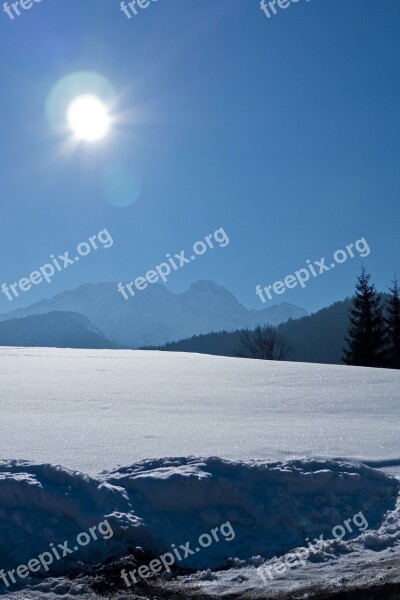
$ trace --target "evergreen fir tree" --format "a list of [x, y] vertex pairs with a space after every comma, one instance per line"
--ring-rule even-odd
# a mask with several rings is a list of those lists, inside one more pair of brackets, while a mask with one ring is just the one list
[[348, 334], [346, 338], [348, 348], [344, 350], [344, 355], [343, 360], [345, 364], [352, 365], [374, 367], [385, 367], [387, 363], [387, 356], [385, 322], [380, 295], [377, 294], [374, 284], [370, 283], [371, 275], [366, 273], [365, 267], [363, 265], [361, 274], [358, 278], [356, 286], [356, 291], [353, 301], [353, 306], [350, 312], [350, 322]]
[[390, 288], [390, 294], [391, 294], [387, 303], [387, 320], [388, 342], [388, 366], [395, 369], [400, 369], [400, 293], [397, 276], [395, 277], [392, 288]]

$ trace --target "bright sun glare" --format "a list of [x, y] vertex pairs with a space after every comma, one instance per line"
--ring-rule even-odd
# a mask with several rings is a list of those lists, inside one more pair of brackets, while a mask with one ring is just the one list
[[106, 107], [100, 99], [95, 96], [86, 95], [75, 98], [70, 105], [67, 112], [67, 120], [74, 134], [77, 139], [90, 142], [99, 140], [105, 136], [109, 130], [110, 122], [109, 115]]

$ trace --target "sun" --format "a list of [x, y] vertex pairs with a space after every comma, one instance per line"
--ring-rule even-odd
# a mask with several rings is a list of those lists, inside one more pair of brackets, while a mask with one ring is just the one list
[[83, 141], [92, 142], [100, 140], [108, 133], [110, 126], [110, 119], [106, 105], [96, 96], [92, 95], [83, 95], [75, 98], [68, 107], [67, 114], [67, 120], [70, 127], [73, 132], [76, 139]]

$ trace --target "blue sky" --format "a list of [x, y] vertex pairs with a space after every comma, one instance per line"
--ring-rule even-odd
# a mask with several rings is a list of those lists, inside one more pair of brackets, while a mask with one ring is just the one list
[[[372, 252], [364, 261], [379, 289], [385, 289], [395, 271], [400, 272], [399, 239], [399, 47], [400, 3], [394, 0], [301, 0], [268, 20], [255, 0], [158, 0], [129, 21], [120, 10], [118, 0], [43, 0], [13, 20], [0, 12], [1, 116], [0, 177], [0, 282], [14, 283], [46, 263], [50, 255], [71, 250], [105, 227], [115, 240], [112, 248], [95, 252], [56, 277], [52, 283], [35, 286], [12, 303], [0, 296], [0, 313], [88, 282], [132, 280], [162, 262], [167, 252], [176, 253], [223, 226], [230, 239], [229, 246], [211, 251], [170, 277], [168, 288], [179, 293], [197, 279], [212, 279], [227, 287], [247, 306], [263, 308], [255, 292], [256, 284], [268, 285], [304, 266], [307, 259], [317, 260], [365, 236]], [[91, 70], [107, 78], [115, 91], [114, 115], [119, 119], [110, 135], [96, 144], [79, 146], [68, 154], [63, 151], [66, 135], [54, 132], [46, 115], [46, 101], [54, 85], [69, 73]], [[276, 297], [276, 302], [288, 301], [314, 311], [352, 293], [362, 259], [356, 258], [310, 282], [306, 289], [296, 288]], [[101, 193], [104, 174], [114, 163], [141, 179], [142, 192], [135, 202], [125, 207], [112, 206]]]

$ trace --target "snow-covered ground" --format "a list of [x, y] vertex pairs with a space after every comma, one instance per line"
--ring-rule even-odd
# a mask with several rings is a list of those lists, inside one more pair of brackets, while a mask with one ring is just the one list
[[149, 458], [172, 456], [218, 456], [234, 459], [277, 459], [295, 457], [347, 457], [365, 460], [393, 461], [400, 464], [399, 429], [400, 404], [399, 391], [400, 374], [394, 371], [296, 363], [282, 363], [197, 355], [154, 352], [0, 348], [1, 406], [0, 431], [0, 457], [54, 463], [95, 475], [101, 470], [124, 466]]
[[[237, 592], [254, 597], [318, 585], [334, 587], [355, 582], [400, 581], [399, 569], [391, 567], [400, 556], [399, 456], [400, 374], [392, 371], [294, 363], [278, 363], [197, 355], [148, 352], [1, 348], [0, 353], [0, 457], [4, 459], [0, 466], [0, 568], [13, 569], [68, 539], [72, 549], [79, 534], [106, 520], [113, 532], [83, 545], [49, 567], [49, 576], [62, 578], [39, 583], [25, 579], [30, 587], [12, 594], [13, 586], [5, 590], [11, 598], [39, 598], [51, 588], [66, 597], [65, 569], [119, 558], [138, 546], [155, 557], [188, 542], [196, 550], [178, 565], [199, 571], [179, 577], [180, 585], [215, 595]], [[326, 544], [311, 551], [308, 559], [264, 583], [256, 567], [276, 564], [273, 557], [283, 555], [323, 535]], [[200, 535], [228, 523], [218, 541], [196, 551]], [[359, 515], [346, 530], [342, 540], [334, 539], [332, 529]], [[177, 587], [177, 579], [163, 585]], [[230, 569], [218, 572], [218, 567], [229, 565]]]

